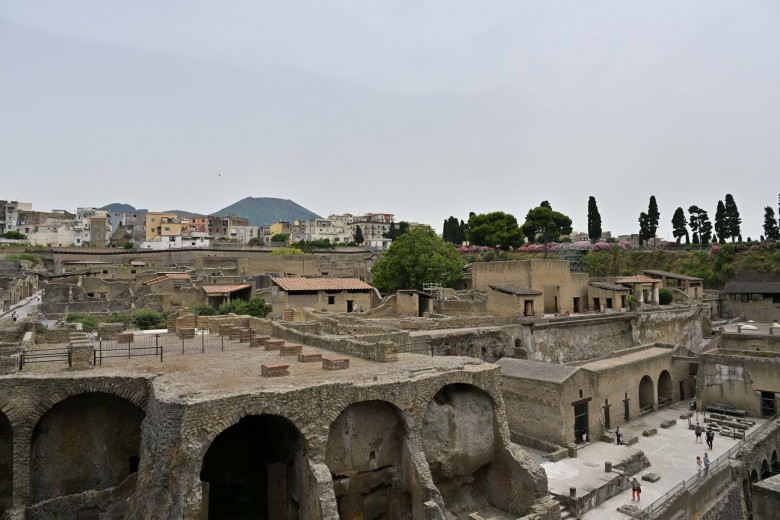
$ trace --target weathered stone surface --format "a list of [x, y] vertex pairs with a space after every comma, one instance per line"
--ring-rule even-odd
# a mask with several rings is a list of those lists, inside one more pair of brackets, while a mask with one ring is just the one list
[[289, 375], [289, 364], [283, 363], [265, 363], [261, 365], [261, 373], [263, 377], [276, 377]]
[[322, 359], [322, 354], [317, 352], [302, 352], [298, 354], [298, 362], [320, 362]]
[[664, 420], [660, 425], [660, 427], [666, 429], [670, 428], [675, 425], [676, 425], [677, 421], [675, 420]]
[[649, 437], [653, 435], [657, 434], [657, 429], [653, 428], [648, 428], [643, 430], [642, 435], [646, 437]]
[[338, 370], [345, 369], [349, 368], [349, 358], [338, 356], [326, 356], [322, 358], [322, 368], [328, 370]]
[[658, 475], [654, 473], [647, 473], [640, 478], [644, 481], [652, 482], [656, 482], [659, 481], [661, 477]]

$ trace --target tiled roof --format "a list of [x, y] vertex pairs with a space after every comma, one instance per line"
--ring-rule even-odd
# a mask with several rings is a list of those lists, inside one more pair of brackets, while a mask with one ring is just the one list
[[614, 284], [614, 283], [598, 281], [590, 282], [589, 281], [589, 285], [600, 289], [612, 291], [628, 291], [628, 288], [622, 285]]
[[542, 295], [542, 292], [528, 288], [521, 287], [512, 285], [489, 285], [490, 288], [502, 293], [518, 295]]
[[656, 270], [643, 270], [643, 273], [652, 276], [656, 276], [687, 281], [703, 281], [703, 279], [701, 278], [669, 272]]
[[148, 286], [163, 281], [167, 279], [172, 279], [187, 280], [191, 279], [189, 275], [184, 273], [169, 273], [162, 275], [146, 281], [142, 283]]
[[244, 284], [240, 285], [205, 285], [201, 288], [208, 294], [213, 294], [230, 293], [245, 289], [252, 286], [249, 284]]
[[634, 275], [616, 280], [617, 283], [622, 284], [650, 283], [657, 283], [663, 280], [656, 279], [642, 275]]
[[272, 278], [272, 281], [285, 291], [312, 291], [335, 290], [373, 290], [373, 287], [357, 278], [315, 278], [293, 277], [285, 277], [283, 278]]

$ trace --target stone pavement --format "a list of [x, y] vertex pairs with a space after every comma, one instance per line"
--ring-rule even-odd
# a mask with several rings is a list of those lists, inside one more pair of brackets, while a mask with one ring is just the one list
[[[642, 450], [650, 462], [651, 466], [635, 475], [642, 484], [641, 503], [632, 502], [630, 490], [617, 495], [580, 516], [585, 520], [601, 520], [612, 519], [625, 520], [631, 517], [617, 511], [619, 506], [635, 504], [642, 508], [652, 503], [676, 485], [696, 474], [696, 456], [702, 456], [706, 450], [713, 462], [740, 441], [716, 435], [711, 451], [702, 438], [702, 444], [696, 444], [693, 430], [688, 430], [688, 420], [679, 418], [681, 414], [688, 411], [688, 401], [686, 400], [649, 414], [621, 426], [625, 437], [637, 436], [640, 441], [632, 446], [618, 446], [614, 443], [595, 441], [579, 449], [576, 459], [567, 458], [555, 463], [545, 462], [543, 466], [548, 476], [549, 488], [552, 493], [569, 495], [569, 487], [576, 487], [580, 490], [600, 487], [605, 480], [604, 461], [610, 461], [615, 465], [638, 450]], [[661, 477], [659, 481], [653, 483], [640, 480], [645, 473], [655, 473]], [[668, 429], [660, 428], [661, 421], [676, 418], [677, 424]], [[647, 428], [657, 428], [657, 434], [650, 437], [642, 437], [642, 431]], [[761, 419], [748, 418], [757, 422], [748, 432], [752, 431], [765, 421]], [[699, 420], [704, 426], [703, 415], [699, 412]], [[696, 413], [691, 419], [695, 425]]]

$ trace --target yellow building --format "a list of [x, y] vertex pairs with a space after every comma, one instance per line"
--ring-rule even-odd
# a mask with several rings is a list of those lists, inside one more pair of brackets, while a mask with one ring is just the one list
[[176, 213], [146, 213], [146, 241], [152, 241], [159, 240], [163, 237], [180, 236], [182, 229], [181, 221]]

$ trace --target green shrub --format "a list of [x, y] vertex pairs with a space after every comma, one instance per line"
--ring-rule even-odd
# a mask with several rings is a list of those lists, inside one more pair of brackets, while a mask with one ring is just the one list
[[219, 315], [225, 315], [231, 313], [239, 315], [246, 315], [263, 318], [273, 310], [273, 306], [266, 303], [264, 299], [256, 297], [250, 300], [249, 302], [239, 299], [234, 300], [228, 303], [227, 302], [222, 304], [219, 309]]
[[86, 313], [71, 313], [66, 318], [67, 322], [74, 323], [81, 323], [84, 331], [89, 332], [93, 332], [96, 328], [96, 321], [93, 317]]
[[134, 244], [130, 242], [126, 242], [123, 246], [124, 249], [132, 249], [134, 248]]
[[133, 322], [140, 330], [145, 330], [161, 328], [165, 328], [167, 325], [165, 317], [160, 313], [152, 309], [144, 308], [136, 311], [133, 318]]
[[217, 309], [208, 304], [197, 304], [191, 308], [191, 311], [196, 317], [201, 316], [211, 316], [217, 314]]
[[301, 249], [293, 248], [283, 247], [275, 250], [269, 254], [269, 256], [290, 255], [300, 255], [307, 254], [300, 250]]
[[38, 255], [26, 253], [14, 253], [6, 255], [6, 259], [11, 260], [22, 260], [27, 261], [33, 264], [33, 265], [37, 265], [41, 263], [41, 259]]
[[125, 327], [133, 321], [131, 317], [127, 316], [115, 312], [110, 316], [103, 321], [106, 323], [122, 323]]
[[638, 297], [634, 295], [630, 295], [629, 299], [634, 303], [638, 303]]
[[659, 288], [659, 301], [660, 305], [668, 305], [672, 303], [674, 299], [674, 297], [672, 293], [669, 289], [665, 288]]
[[1, 237], [7, 239], [14, 239], [18, 240], [27, 239], [26, 235], [23, 234], [17, 231], [9, 231], [0, 236]]
[[494, 251], [487, 251], [480, 254], [480, 261], [485, 262], [491, 262], [496, 260], [496, 255]]

